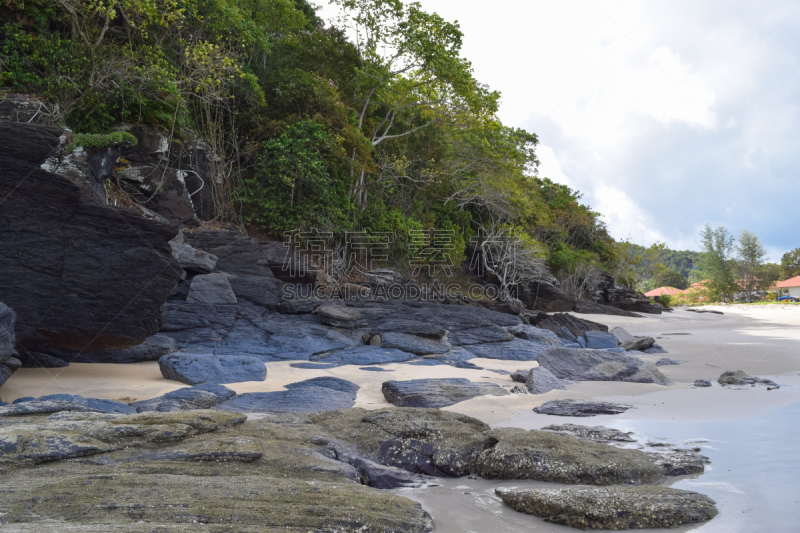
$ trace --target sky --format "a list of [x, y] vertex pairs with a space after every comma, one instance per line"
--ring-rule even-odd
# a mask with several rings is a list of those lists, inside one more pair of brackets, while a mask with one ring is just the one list
[[[422, 6], [450, 21], [458, 21], [464, 34], [463, 55], [473, 63], [476, 79], [503, 93], [499, 116], [504, 123], [539, 135], [539, 174], [583, 193], [582, 201], [602, 214], [613, 237], [645, 245], [663, 241], [672, 249], [699, 250], [699, 234], [706, 223], [725, 226], [736, 236], [743, 228], [755, 232], [765, 245], [770, 260], [779, 261], [783, 253], [800, 245], [800, 2], [789, 0], [753, 2], [710, 0], [648, 0], [626, 1], [594, 0], [421, 0]], [[322, 1], [322, 16], [329, 20], [335, 11]]]

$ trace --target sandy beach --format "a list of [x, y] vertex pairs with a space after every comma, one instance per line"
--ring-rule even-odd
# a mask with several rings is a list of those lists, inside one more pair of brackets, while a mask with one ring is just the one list
[[[651, 418], [706, 417], [713, 419], [749, 416], [763, 410], [800, 400], [789, 386], [772, 392], [760, 387], [749, 391], [747, 398], [731, 397], [717, 385], [709, 389], [695, 389], [690, 385], [697, 379], [715, 380], [725, 370], [742, 370], [752, 375], [765, 376], [785, 385], [800, 385], [800, 307], [774, 305], [764, 306], [735, 305], [707, 308], [722, 311], [725, 315], [692, 313], [680, 308], [668, 313], [635, 318], [601, 315], [576, 315], [606, 324], [610, 327], [621, 326], [635, 335], [652, 335], [670, 354], [641, 357], [653, 363], [663, 356], [682, 360], [682, 365], [658, 367], [674, 382], [671, 386], [613, 382], [581, 382], [568, 385], [566, 390], [537, 395], [483, 396], [454, 405], [445, 409], [478, 418], [491, 425], [502, 424], [547, 401], [564, 398], [583, 399], [593, 398], [612, 399], [639, 406], [641, 415]], [[3, 400], [9, 402], [21, 397], [65, 393], [130, 402], [155, 397], [185, 386], [163, 378], [155, 361], [126, 365], [104, 364], [74, 364], [62, 369], [19, 369], [3, 387]], [[305, 369], [292, 367], [292, 362], [267, 362], [267, 379], [262, 382], [235, 383], [228, 386], [238, 393], [282, 390], [288, 384], [319, 376], [333, 376], [349, 380], [361, 386], [355, 406], [370, 409], [390, 406], [381, 393], [383, 381], [423, 378], [465, 378], [509, 387], [513, 384], [507, 375], [492, 370], [512, 372], [520, 368], [532, 368], [536, 363], [475, 359], [473, 363], [484, 370], [460, 369], [449, 366], [382, 365], [382, 372], [364, 370], [354, 365], [330, 369]]]

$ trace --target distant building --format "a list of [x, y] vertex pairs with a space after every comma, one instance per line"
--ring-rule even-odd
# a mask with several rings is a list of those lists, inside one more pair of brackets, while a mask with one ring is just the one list
[[777, 293], [778, 297], [785, 296], [800, 297], [800, 276], [796, 276], [789, 279], [775, 284], [772, 290]]
[[643, 294], [647, 297], [652, 298], [659, 296], [669, 295], [670, 296], [676, 296], [683, 291], [673, 287], [660, 287]]

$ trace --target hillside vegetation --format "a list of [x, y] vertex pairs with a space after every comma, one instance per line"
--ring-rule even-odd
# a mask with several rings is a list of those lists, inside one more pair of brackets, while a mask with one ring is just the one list
[[341, 17], [323, 22], [305, 0], [4, 0], [0, 9], [1, 83], [14, 91], [36, 94], [46, 102], [51, 121], [80, 134], [107, 134], [119, 123], [150, 124], [176, 139], [200, 135], [213, 152], [215, 221], [250, 228], [279, 238], [289, 230], [316, 228], [341, 238], [349, 231], [396, 232], [389, 258], [396, 263], [403, 262], [416, 231], [436, 229], [451, 235], [452, 257], [461, 262], [470, 239], [514, 235], [531, 256], [545, 259], [554, 272], [576, 271], [582, 265], [606, 266], [614, 262], [616, 249], [597, 213], [580, 203], [580, 193], [537, 175], [536, 134], [503, 125], [496, 116], [500, 95], [475, 79], [469, 60], [461, 56], [462, 34], [458, 25], [426, 11], [417, 3], [405, 4], [398, 0], [336, 0]]

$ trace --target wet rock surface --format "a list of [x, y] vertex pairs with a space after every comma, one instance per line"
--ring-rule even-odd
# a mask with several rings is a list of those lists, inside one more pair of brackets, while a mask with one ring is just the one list
[[596, 350], [569, 348], [550, 348], [542, 352], [538, 359], [539, 364], [547, 369], [560, 379], [583, 381], [618, 381], [644, 383], [652, 383], [664, 385], [668, 384], [669, 380], [651, 364], [627, 354], [615, 353], [604, 350]]
[[587, 426], [572, 424], [564, 424], [562, 425], [549, 425], [542, 428], [544, 430], [571, 434], [577, 437], [599, 442], [606, 442], [610, 441], [617, 442], [635, 442], [630, 433], [611, 428], [600, 426], [591, 427]]
[[686, 524], [700, 522], [714, 518], [718, 513], [715, 502], [708, 497], [695, 492], [656, 486], [637, 487], [578, 487], [559, 489], [546, 489], [525, 491], [502, 489], [497, 489], [497, 493], [505, 503], [517, 511], [545, 518], [550, 522], [580, 529], [626, 530], [630, 529], [673, 528]]
[[717, 380], [720, 385], [727, 386], [757, 386], [778, 387], [778, 384], [771, 380], [748, 375], [743, 371], [739, 370], [737, 371], [726, 371]]
[[654, 364], [657, 366], [672, 366], [679, 365], [683, 363], [683, 361], [675, 359], [669, 358], [661, 358]]
[[553, 400], [533, 409], [536, 413], [560, 416], [587, 417], [595, 416], [603, 414], [621, 414], [634, 406], [609, 402], [596, 401], [574, 400]]
[[510, 393], [496, 384], [488, 383], [478, 383], [462, 378], [450, 378], [448, 379], [423, 379], [404, 381], [388, 381], [383, 383], [382, 392], [387, 401], [399, 407], [441, 408], [480, 396], [504, 396]]

